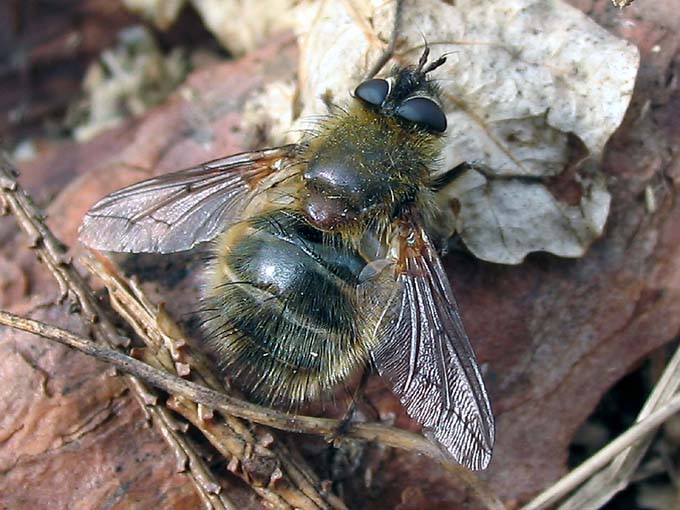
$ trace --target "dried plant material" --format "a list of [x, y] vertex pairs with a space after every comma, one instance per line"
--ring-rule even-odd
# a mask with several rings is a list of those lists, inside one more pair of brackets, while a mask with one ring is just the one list
[[[44, 222], [43, 216], [35, 207], [31, 199], [15, 180], [18, 174], [4, 153], [0, 153], [0, 203], [12, 213], [19, 227], [30, 240], [30, 246], [36, 251], [36, 257], [44, 263], [56, 281], [60, 292], [58, 300], [60, 304], [69, 300], [71, 310], [80, 326], [89, 331], [89, 335], [95, 339], [98, 346], [107, 345], [116, 348], [126, 345], [129, 339], [121, 336], [100, 306], [92, 291], [74, 267], [64, 245], [54, 235]], [[146, 387], [143, 382], [133, 377], [126, 377], [125, 381], [147, 418], [154, 426], [176, 457], [177, 471], [187, 472], [206, 508], [212, 510], [231, 510], [235, 507], [226, 495], [218, 495], [219, 484], [210, 468], [198, 453], [180, 425], [167, 409], [156, 405], [157, 397], [152, 389]], [[40, 371], [45, 380], [42, 384], [46, 397], [51, 397], [47, 388], [47, 374]], [[43, 420], [28, 417], [29, 423]], [[14, 432], [25, 428], [23, 423]], [[7, 465], [2, 469], [7, 472]]]
[[193, 6], [201, 16], [205, 24], [225, 48], [234, 54], [239, 55], [262, 44], [274, 33], [289, 28], [291, 24], [290, 14], [293, 0], [271, 0], [267, 2], [244, 2], [236, 0], [190, 0]]
[[[564, 205], [539, 182], [523, 188], [524, 182], [513, 182], [510, 177], [546, 178], [560, 174], [569, 161], [568, 134], [573, 133], [584, 143], [594, 161], [599, 161], [604, 145], [621, 121], [629, 103], [638, 66], [638, 49], [608, 33], [579, 11], [559, 1], [537, 2], [522, 0], [447, 3], [435, 0], [405, 4], [395, 59], [402, 64], [414, 64], [427, 41], [435, 55], [446, 54], [449, 61], [437, 73], [449, 124], [440, 170], [451, 168], [465, 160], [490, 168], [487, 179], [505, 179], [492, 185], [494, 200], [501, 198], [501, 203], [485, 208], [461, 207], [458, 223], [463, 227], [463, 240], [478, 257], [495, 262], [519, 263], [529, 251], [548, 251], [565, 256], [580, 256], [602, 231], [609, 210], [609, 194], [597, 174], [583, 183], [583, 198], [577, 206]], [[394, 4], [377, 0], [366, 4], [341, 0], [300, 5], [297, 14], [301, 54], [300, 93], [304, 106], [299, 127], [309, 127], [308, 118], [325, 113], [327, 101], [342, 104], [385, 47], [394, 23]], [[468, 205], [490, 190], [486, 182], [459, 194], [462, 202]], [[519, 208], [525, 221], [496, 215], [502, 212], [515, 215]]]
[[[678, 308], [680, 227], [676, 219], [680, 213], [677, 197], [678, 171], [678, 123], [674, 122], [675, 82], [667, 82], [677, 61], [677, 33], [648, 20], [634, 25], [616, 24], [610, 28], [644, 45], [663, 38], [660, 52], [645, 52], [645, 71], [636, 89], [636, 105], [653, 102], [653, 107], [631, 113], [626, 124], [609, 144], [605, 159], [607, 171], [617, 176], [611, 187], [616, 205], [607, 227], [607, 236], [577, 262], [532, 257], [519, 267], [480, 264], [463, 255], [453, 253], [445, 262], [461, 302], [465, 319], [493, 386], [494, 409], [503, 433], [487, 476], [492, 487], [510, 505], [518, 506], [565, 474], [566, 449], [575, 429], [581, 424], [604, 392], [650, 351], [676, 336], [680, 319]], [[194, 74], [188, 84], [194, 98], [213, 98], [200, 109], [210, 113], [199, 132], [187, 113], [202, 101], [175, 100], [155, 109], [128, 130], [122, 140], [118, 130], [103, 134], [99, 141], [61, 147], [59, 151], [22, 166], [22, 182], [44, 197], [47, 190], [61, 190], [69, 182], [47, 212], [61, 238], [72, 242], [83, 211], [106, 192], [139, 179], [141, 173], [162, 172], [248, 148], [232, 140], [242, 120], [224, 105], [240, 108], [245, 98], [261, 87], [261, 81], [253, 83], [265, 68], [269, 79], [285, 76], [288, 82], [295, 63], [286, 59], [286, 49], [277, 46], [263, 57], [259, 53], [240, 62], [217, 64]], [[408, 505], [399, 495], [417, 487], [430, 508], [455, 508], [467, 506], [462, 500], [454, 501], [450, 479], [429, 458], [394, 451], [376, 474], [379, 494], [373, 501], [361, 487], [354, 493], [359, 502], [347, 501], [352, 508], [391, 509]], [[177, 318], [195, 307], [192, 275], [177, 283], [187, 268], [183, 260], [148, 271], [134, 271], [145, 278], [147, 291], [158, 291]], [[51, 471], [42, 471], [34, 484], [15, 484], [31, 488], [31, 497], [42, 487], [63, 492], [62, 481], [78, 480], [79, 472], [64, 469], [56, 482]], [[113, 473], [109, 459], [119, 450], [117, 442], [106, 439], [97, 458], [97, 472], [109, 470], [114, 481], [126, 479]], [[377, 402], [382, 415], [391, 410], [403, 424], [404, 416], [374, 380], [371, 402]], [[29, 268], [21, 242], [3, 242], [3, 254], [9, 260]], [[656, 211], [650, 212], [643, 199], [646, 184], [660, 179], [664, 184], [656, 189]], [[243, 509], [260, 507], [253, 497], [238, 499], [233, 487], [224, 489]], [[136, 448], [135, 438], [145, 433], [143, 427], [131, 427], [123, 444]], [[159, 487], [170, 487], [171, 493], [191, 485], [176, 476]], [[48, 291], [31, 268], [28, 282], [43, 295]], [[650, 5], [642, 14], [668, 18], [664, 8]], [[593, 13], [605, 25], [616, 12], [606, 8]], [[3, 381], [21, 378], [23, 374], [4, 370]], [[72, 329], [53, 315], [41, 319]], [[10, 218], [0, 218], [0, 231], [11, 223]], [[61, 457], [64, 450], [51, 452], [53, 460]], [[11, 484], [6, 482], [3, 495], [6, 500]], [[233, 479], [224, 469], [221, 481]], [[169, 502], [163, 508], [186, 508]], [[35, 421], [16, 420], [36, 428]], [[85, 464], [79, 456], [71, 465]], [[259, 67], [273, 58], [276, 64]], [[308, 448], [309, 439], [297, 438]], [[108, 430], [106, 423], [94, 430]]]
[[[289, 450], [277, 442], [272, 448], [254, 447], [258, 436], [264, 434], [271, 444], [273, 435], [264, 429], [251, 434], [246, 423], [242, 423], [227, 414], [221, 423], [208, 424], [199, 422], [197, 406], [191, 402], [184, 402], [184, 407], [197, 428], [210, 440], [216, 437], [220, 442], [214, 445], [225, 457], [232, 456], [242, 461], [265, 457], [277, 467], [278, 486], [266, 487], [253, 486], [253, 490], [274, 508], [298, 508], [307, 510], [344, 509], [345, 505], [336, 496], [320, 494], [316, 488], [320, 483], [306, 463], [296, 458], [290, 459]], [[112, 305], [148, 345], [146, 349], [137, 349], [154, 368], [167, 370], [160, 372], [170, 377], [184, 373], [203, 384], [222, 389], [218, 381], [199, 355], [190, 353], [179, 328], [161, 307], [156, 311], [138, 286], [129, 284], [120, 278], [113, 263], [107, 266], [101, 261], [87, 259], [82, 262], [102, 278], [109, 287]], [[88, 324], [80, 324], [91, 327], [96, 338], [101, 338], [111, 344], [122, 343], [115, 329], [99, 306], [89, 287], [80, 276], [65, 255], [66, 250], [43, 222], [42, 217], [33, 206], [29, 198], [15, 180], [17, 173], [4, 155], [0, 152], [0, 197], [7, 205], [21, 227], [34, 239], [35, 249], [63, 288], [62, 300], [70, 296], [83, 318], [88, 318]], [[194, 448], [185, 435], [188, 430], [187, 424], [179, 421], [166, 408], [161, 406], [159, 396], [138, 379], [127, 377], [125, 379], [148, 419], [155, 425], [175, 456], [177, 472], [186, 472], [194, 482], [198, 494], [208, 510], [234, 510], [236, 506], [226, 494], [220, 494], [221, 486], [205, 460]], [[101, 352], [102, 346], [88, 339], [83, 339], [88, 347]], [[123, 356], [133, 364], [139, 362], [111, 349], [107, 353], [114, 357]], [[250, 474], [246, 469], [239, 474], [248, 482]], [[172, 408], [176, 410], [178, 397], [175, 397]], [[18, 425], [12, 434], [25, 428]], [[0, 316], [8, 316], [5, 312], [0, 311]]]
[[233, 54], [240, 55], [259, 46], [277, 32], [290, 28], [292, 23], [290, 13], [294, 3], [293, 0], [271, 0], [267, 2], [244, 2], [235, 0], [178, 0], [122, 0], [130, 10], [139, 14], [150, 20], [161, 29], [167, 29], [177, 18], [183, 6], [188, 3], [197, 11], [206, 26], [218, 40], [223, 47]]
[[488, 179], [475, 172], [477, 178], [484, 182], [459, 194], [455, 189], [452, 194], [460, 201], [461, 213], [458, 217], [456, 228], [471, 251], [480, 258], [496, 262], [510, 264], [521, 262], [528, 253], [534, 251], [546, 251], [566, 257], [579, 257], [594, 238], [600, 234], [609, 209], [610, 197], [602, 177], [598, 174], [595, 179], [582, 182], [583, 194], [578, 205], [570, 205], [555, 198], [542, 183], [508, 179]]
[[[575, 510], [588, 507], [599, 508], [603, 506], [619, 492], [625, 488], [634, 475], [640, 463], [652, 443], [653, 438], [651, 435], [633, 445], [621, 454], [604, 469], [595, 474], [566, 500], [560, 505], [559, 510]], [[657, 382], [635, 421], [640, 422], [646, 418], [653, 412], [662, 408], [668, 404], [677, 393], [680, 388], [680, 349], [676, 349], [675, 353], [666, 366], [663, 373]], [[666, 423], [666, 430], [678, 421], [676, 416]]]
[[122, 0], [123, 4], [132, 11], [150, 20], [156, 26], [161, 29], [167, 29], [175, 21], [186, 1], [187, 0]]
[[295, 118], [295, 106], [296, 89], [292, 82], [277, 81], [265, 85], [262, 90], [246, 103], [243, 113], [243, 123], [247, 129], [253, 132], [247, 137], [257, 141], [266, 140], [267, 144], [274, 146], [284, 145], [287, 141], [287, 136]]
[[[316, 488], [321, 482], [305, 463], [292, 459], [278, 437], [266, 429], [250, 430], [249, 424], [225, 414], [224, 419], [215, 419], [212, 408], [197, 404], [179, 395], [173, 395], [166, 404], [193, 424], [224, 458], [243, 467], [234, 473], [252, 486], [253, 491], [274, 508], [298, 508], [308, 510], [332, 509], [339, 510], [346, 508], [342, 501], [330, 494], [320, 494]], [[90, 257], [82, 260], [90, 272], [102, 280], [109, 292], [112, 306], [136, 332], [147, 347], [143, 357], [145, 362], [170, 374], [177, 375], [218, 391], [225, 390], [201, 355], [189, 347], [180, 328], [167, 313], [163, 306], [156, 307], [145, 294], [137, 282], [123, 280], [115, 263], [102, 257]], [[253, 475], [244, 464], [249, 463], [275, 466], [279, 483], [269, 486], [250, 483]], [[265, 447], [259, 439], [264, 435], [269, 445]]]
[[145, 27], [137, 26], [123, 30], [119, 36], [119, 42], [116, 48], [103, 52], [98, 62], [93, 63], [87, 71], [84, 81], [84, 87], [87, 97], [72, 116], [78, 118], [74, 133], [76, 140], [83, 141], [89, 139], [98, 133], [116, 125], [131, 115], [140, 115], [150, 107], [159, 103], [179, 85], [186, 75], [188, 68], [187, 60], [182, 50], [176, 49], [164, 56], [150, 32]]
[[[646, 438], [652, 434], [666, 421], [680, 411], [680, 396], [676, 395], [665, 404], [625, 431], [559, 481], [529, 502], [520, 510], [547, 510], [554, 507], [557, 502], [581, 483], [587, 480], [595, 473], [604, 467], [618, 455], [639, 442], [644, 442]], [[589, 508], [598, 509], [605, 503], [601, 501], [587, 506], [569, 507], [575, 509]]]
[[[292, 415], [237, 399], [226, 394], [166, 372], [114, 350], [99, 346], [86, 338], [47, 324], [0, 311], [0, 324], [35, 334], [71, 347], [112, 365], [174, 395], [168, 405], [178, 411], [184, 413], [181, 409], [188, 402], [199, 403], [219, 411], [226, 417], [234, 416], [272, 427], [293, 432], [322, 434], [327, 437], [336, 433], [342, 422], [338, 420], [298, 415]], [[503, 505], [485, 483], [470, 470], [453, 462], [436, 447], [421, 435], [379, 423], [350, 423], [345, 433], [348, 438], [357, 438], [407, 450], [413, 450], [438, 460], [452, 476], [459, 477], [473, 491], [488, 510], [503, 510]], [[345, 509], [336, 496], [328, 495], [327, 500], [308, 501], [308, 505], [289, 507], [284, 501], [281, 508], [309, 508], [316, 510]], [[211, 439], [211, 423], [201, 424], [203, 433]], [[277, 468], [268, 481], [272, 482], [280, 480], [282, 473]], [[269, 438], [265, 431], [266, 438], [254, 447], [266, 448]], [[190, 421], [198, 426], [198, 414], [194, 414]], [[674, 403], [676, 408], [680, 408], [680, 401]], [[254, 453], [246, 448], [247, 455]], [[231, 464], [232, 471], [237, 467]]]
[[632, 4], [634, 0], [611, 0], [613, 5], [621, 9], [627, 7]]

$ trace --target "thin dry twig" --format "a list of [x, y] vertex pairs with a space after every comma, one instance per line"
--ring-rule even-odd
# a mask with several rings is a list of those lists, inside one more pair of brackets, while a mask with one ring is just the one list
[[619, 436], [548, 489], [539, 495], [520, 510], [544, 510], [549, 508], [582, 483], [590, 476], [611, 462], [616, 456], [636, 442], [644, 439], [653, 432], [670, 417], [680, 411], [680, 395], [676, 395], [664, 406], [651, 413], [644, 419], [637, 422], [625, 432]]
[[[4, 152], [0, 152], [0, 211], [12, 213], [21, 230], [28, 236], [30, 244], [39, 259], [44, 263], [57, 282], [60, 290], [59, 300], [62, 302], [69, 297], [80, 311], [81, 315], [98, 343], [115, 347], [121, 347], [127, 343], [127, 339], [121, 336], [100, 307], [89, 286], [73, 266], [62, 243], [55, 237], [43, 220], [42, 215], [16, 181], [18, 173]], [[140, 381], [126, 376], [126, 383], [171, 449], [176, 457], [178, 470], [185, 471], [194, 484], [199, 496], [207, 509], [218, 510], [234, 510], [238, 507], [222, 492], [220, 485], [201, 456], [195, 450], [168, 409], [155, 405], [153, 391]]]
[[[231, 415], [274, 428], [291, 432], [323, 435], [327, 437], [333, 435], [341, 424], [340, 420], [287, 414], [241, 400], [160, 370], [112, 349], [95, 344], [89, 340], [62, 329], [5, 312], [0, 311], [0, 323], [62, 343], [110, 364], [172, 394], [181, 396], [193, 402], [199, 403], [226, 415]], [[498, 510], [506, 510], [503, 505], [484, 483], [467, 469], [454, 463], [432, 443], [421, 435], [378, 423], [350, 423], [345, 433], [347, 437], [369, 441], [376, 441], [388, 446], [422, 453], [439, 461], [451, 472], [464, 479], [489, 509]]]
[[[261, 428], [254, 430], [241, 420], [231, 415], [224, 416], [224, 420], [214, 420], [210, 412], [201, 405], [175, 394], [166, 404], [194, 425], [223, 456], [230, 460], [231, 471], [249, 484], [257, 494], [275, 508], [328, 509], [346, 509], [345, 504], [336, 495], [324, 493], [320, 490], [321, 482], [311, 468], [297, 457], [293, 458], [283, 443], [276, 438], [272, 430]], [[143, 352], [138, 352], [146, 363], [162, 370], [187, 379], [220, 392], [224, 392], [224, 388], [203, 359], [187, 345], [179, 326], [175, 324], [162, 307], [155, 306], [136, 282], [122, 277], [120, 271], [113, 261], [102, 256], [83, 257], [82, 261], [91, 273], [103, 281], [108, 291], [113, 309], [131, 326], [148, 348]], [[256, 470], [247, 467], [256, 466]]]
[[[583, 508], [596, 509], [601, 508], [617, 493], [624, 489], [629, 483], [642, 459], [653, 441], [653, 433], [639, 440], [619, 455], [604, 469], [597, 473], [593, 473], [592, 477], [560, 506], [558, 510], [579, 510]], [[636, 422], [642, 421], [655, 411], [664, 408], [672, 399], [680, 389], [680, 346], [667, 365], [638, 415]]]

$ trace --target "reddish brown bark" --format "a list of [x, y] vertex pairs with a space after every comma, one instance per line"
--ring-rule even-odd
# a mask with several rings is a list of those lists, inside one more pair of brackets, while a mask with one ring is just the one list
[[[625, 12], [614, 11], [605, 0], [578, 3], [607, 28], [639, 45], [643, 59], [634, 99], [623, 125], [608, 146], [603, 163], [613, 195], [612, 209], [605, 234], [581, 260], [567, 260], [538, 253], [516, 268], [487, 264], [457, 252], [445, 260], [474, 347], [487, 368], [485, 375], [498, 423], [497, 444], [487, 478], [492, 488], [509, 503], [525, 500], [565, 472], [568, 446], [575, 431], [607, 390], [651, 351], [677, 336], [680, 323], [680, 206], [674, 195], [680, 184], [680, 96], [677, 77], [680, 67], [680, 36], [671, 17], [680, 11], [679, 0], [637, 4]], [[188, 478], [174, 471], [174, 459], [118, 382], [94, 362], [46, 342], [3, 330], [0, 337], [2, 392], [0, 403], [0, 508], [30, 508], [50, 502], [50, 508], [132, 508], [192, 508], [198, 503]], [[22, 182], [45, 202], [56, 193], [47, 210], [49, 224], [66, 243], [75, 243], [77, 227], [85, 210], [101, 195], [148, 175], [175, 169], [247, 148], [250, 142], [240, 129], [239, 112], [247, 95], [265, 81], [292, 77], [296, 66], [292, 39], [283, 39], [240, 61], [222, 64], [192, 74], [187, 83], [199, 102], [189, 103], [178, 95], [143, 117], [83, 145], [62, 145], [23, 167]], [[380, 464], [373, 490], [357, 492], [348, 502], [355, 508], [452, 508], [467, 497], [432, 460], [395, 451]], [[3, 307], [79, 331], [80, 321], [52, 302], [57, 290], [48, 274], [34, 262], [9, 217], [0, 220], [0, 284]], [[195, 308], [199, 261], [190, 256], [144, 257], [133, 258], [134, 269], [179, 317]], [[377, 380], [369, 386], [369, 396], [382, 411], [401, 411], [395, 400]], [[224, 483], [245, 508], [258, 508], [254, 498], [225, 473]], [[654, 192], [658, 208], [649, 211], [643, 198], [648, 185]], [[396, 424], [410, 426], [402, 412]]]

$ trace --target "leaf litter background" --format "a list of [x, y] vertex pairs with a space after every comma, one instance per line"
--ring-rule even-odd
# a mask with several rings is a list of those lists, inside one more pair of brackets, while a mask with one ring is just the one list
[[[590, 164], [590, 172], [580, 174], [582, 193], [577, 203], [571, 204], [554, 197], [542, 182], [520, 182], [519, 177], [546, 177], [558, 175], [570, 163], [569, 132], [578, 137], [591, 153], [593, 162], [599, 161], [605, 143], [621, 121], [632, 93], [639, 54], [633, 45], [613, 36], [579, 11], [557, 1], [458, 2], [451, 4], [435, 0], [418, 2], [415, 9], [404, 8], [400, 63], [416, 62], [427, 40], [434, 55], [447, 55], [447, 65], [433, 73], [441, 92], [449, 123], [446, 147], [442, 153], [441, 170], [449, 169], [466, 160], [486, 169], [487, 179], [480, 171], [451, 186], [450, 194], [460, 202], [460, 213], [453, 224], [474, 256], [489, 261], [516, 265], [531, 251], [546, 251], [564, 256], [580, 256], [602, 232], [610, 201], [602, 175]], [[359, 82], [380, 52], [371, 50], [371, 42], [356, 19], [359, 15], [373, 20], [377, 32], [387, 39], [392, 28], [392, 13], [382, 1], [362, 3], [365, 14], [342, 8], [342, 2], [325, 2], [323, 8], [313, 5], [298, 11], [296, 28], [301, 39], [301, 94], [304, 107], [299, 125], [305, 126], [305, 118], [326, 112], [321, 97], [341, 102], [347, 95], [347, 84]]]
[[[676, 337], [680, 320], [680, 230], [675, 192], [680, 176], [679, 146], [678, 35], [680, 16], [677, 2], [640, 3], [620, 13], [604, 1], [576, 3], [611, 33], [624, 37], [639, 48], [642, 62], [632, 102], [623, 124], [604, 150], [602, 169], [613, 200], [605, 234], [581, 259], [570, 260], [536, 253], [518, 267], [485, 263], [463, 252], [450, 253], [445, 262], [478, 356], [487, 368], [486, 377], [498, 422], [498, 444], [486, 479], [508, 505], [525, 500], [565, 472], [569, 445], [575, 433], [607, 390], [653, 350]], [[0, 366], [0, 508], [17, 508], [193, 508], [199, 505], [188, 478], [177, 472], [174, 459], [117, 379], [90, 359], [33, 337], [2, 330]], [[242, 107], [259, 88], [284, 96], [287, 89], [273, 82], [294, 78], [298, 54], [292, 36], [272, 36], [265, 46], [234, 62], [211, 61], [195, 71], [167, 102], [87, 142], [39, 143], [38, 157], [22, 165], [22, 182], [45, 205], [49, 224], [64, 241], [75, 246], [75, 232], [84, 211], [98, 196], [142, 177], [251, 147], [277, 134], [242, 128]], [[354, 508], [450, 508], [469, 499], [434, 462], [411, 454], [392, 452], [383, 461], [370, 491], [353, 484], [354, 496], [347, 501]], [[10, 217], [0, 220], [0, 306], [86, 334], [80, 318], [54, 302], [58, 292], [49, 274], [35, 262]], [[195, 306], [197, 257], [137, 258], [128, 264], [180, 319]], [[225, 474], [225, 489], [246, 508], [261, 507], [247, 487]], [[378, 380], [371, 382], [370, 397], [383, 412], [400, 408]], [[118, 12], [121, 27], [134, 19]], [[407, 418], [399, 414], [396, 424], [408, 426]], [[32, 55], [38, 69], [46, 63]], [[597, 152], [602, 145], [592, 141], [590, 148]]]

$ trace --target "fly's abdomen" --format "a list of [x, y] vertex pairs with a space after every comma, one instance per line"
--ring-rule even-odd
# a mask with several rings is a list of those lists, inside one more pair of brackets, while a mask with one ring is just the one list
[[289, 404], [314, 400], [329, 394], [335, 386], [364, 364], [368, 358], [367, 347], [361, 343], [357, 333], [356, 282], [365, 263], [356, 252], [343, 245], [341, 240], [310, 227], [300, 214], [289, 211], [276, 211], [257, 216], [230, 228], [218, 239], [216, 257], [206, 291], [208, 341], [218, 356], [226, 375], [234, 378], [237, 386], [259, 401], [277, 404]]

